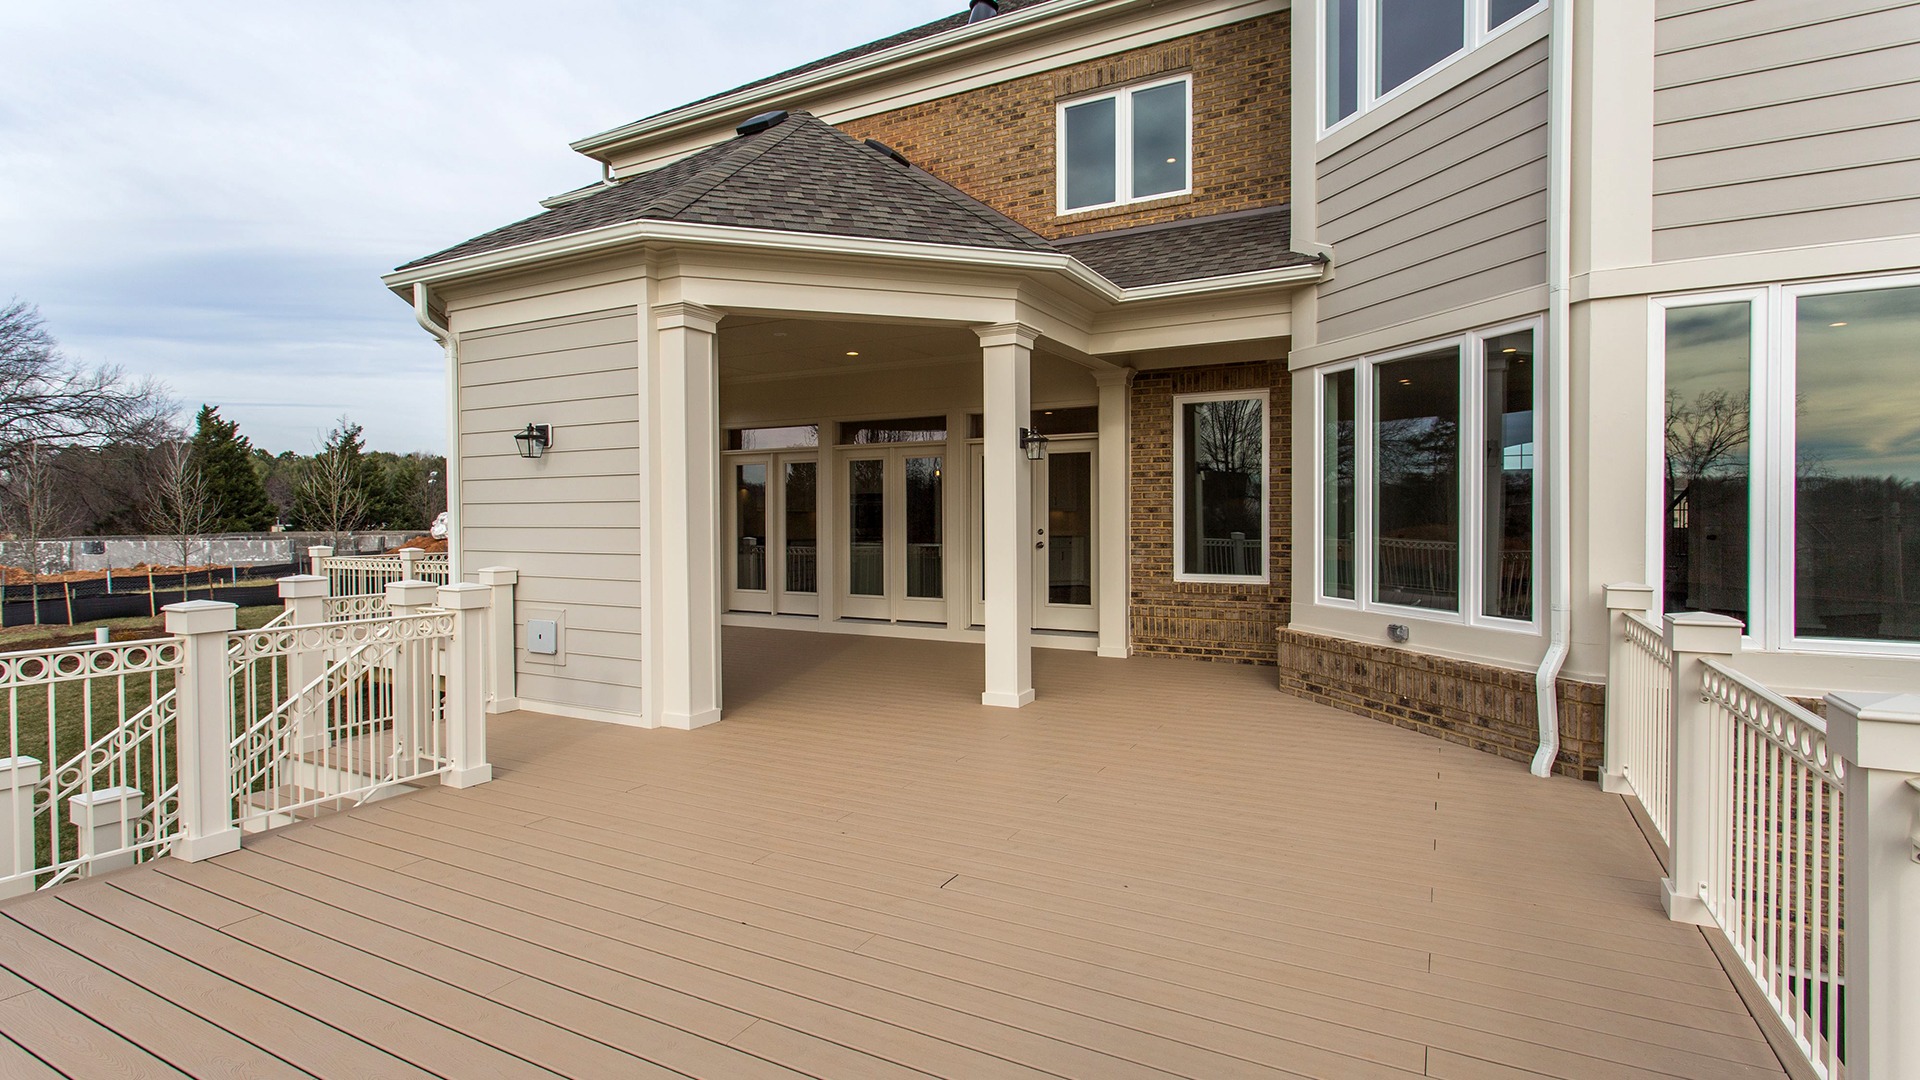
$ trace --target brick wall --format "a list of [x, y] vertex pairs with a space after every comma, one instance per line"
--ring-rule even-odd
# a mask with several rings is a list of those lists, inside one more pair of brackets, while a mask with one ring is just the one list
[[[1291, 628], [1276, 634], [1280, 690], [1522, 763], [1530, 762], [1539, 742], [1533, 674], [1431, 656], [1409, 650], [1327, 637]], [[1604, 685], [1562, 679], [1558, 685], [1561, 746], [1554, 770], [1559, 775], [1596, 780], [1604, 762]]]
[[[1130, 637], [1135, 652], [1195, 656], [1245, 663], [1274, 664], [1275, 630], [1288, 621], [1290, 597], [1290, 379], [1284, 359], [1271, 361], [1141, 373], [1134, 380], [1131, 397], [1131, 460]], [[1176, 394], [1263, 389], [1269, 392], [1269, 582], [1265, 584], [1227, 584], [1174, 581], [1173, 399]]]
[[[915, 164], [1050, 238], [1285, 203], [1289, 197], [1290, 104], [1289, 23], [1283, 12], [1142, 49], [844, 123], [840, 127], [855, 138], [874, 138], [895, 148]], [[1194, 141], [1192, 194], [1142, 204], [1057, 216], [1055, 156], [1056, 102], [1111, 86], [1188, 71], [1193, 72]]]

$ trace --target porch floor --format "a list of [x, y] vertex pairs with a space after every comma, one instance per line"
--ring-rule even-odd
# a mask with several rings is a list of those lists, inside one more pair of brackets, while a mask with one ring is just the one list
[[1778, 1077], [1784, 1073], [1699, 931], [1666, 922], [1658, 901], [1659, 867], [1621, 800], [1575, 781], [1534, 779], [1512, 763], [1280, 695], [1262, 668], [1040, 651], [1035, 658], [1040, 701], [1018, 713], [978, 707], [978, 646], [730, 628], [726, 722], [694, 733], [631, 730], [527, 714], [498, 718], [491, 733], [497, 781], [468, 791], [433, 789], [249, 838], [241, 852], [198, 865], [165, 861], [0, 905], [0, 1076], [399, 1076], [1036, 1077]]

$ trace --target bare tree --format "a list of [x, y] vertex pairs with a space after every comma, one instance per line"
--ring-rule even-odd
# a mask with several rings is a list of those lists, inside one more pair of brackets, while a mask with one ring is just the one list
[[188, 443], [176, 442], [165, 447], [158, 456], [158, 465], [152, 491], [152, 526], [156, 532], [172, 537], [181, 551], [180, 566], [190, 566], [191, 547], [195, 538], [212, 530], [219, 518], [218, 501], [212, 493]]
[[[43, 541], [68, 534], [75, 526], [77, 516], [73, 502], [67, 496], [67, 486], [60, 475], [55, 453], [39, 443], [28, 443], [12, 455], [0, 477], [0, 522], [19, 544], [22, 568], [35, 577], [55, 570], [52, 553], [44, 548]], [[40, 623], [39, 590], [33, 586], [34, 622]]]
[[133, 380], [115, 366], [87, 367], [63, 355], [36, 308], [17, 299], [0, 306], [0, 462], [8, 461], [28, 446], [95, 445], [125, 439], [149, 441], [175, 409], [163, 386], [153, 380]]
[[1668, 515], [1685, 502], [1696, 482], [1742, 474], [1746, 471], [1751, 416], [1748, 395], [1715, 388], [1684, 401], [1677, 393], [1668, 392], [1665, 430]]
[[304, 511], [306, 527], [331, 535], [337, 548], [364, 524], [368, 507], [365, 487], [357, 473], [355, 457], [344, 446], [330, 445], [316, 454], [306, 467], [297, 498]]

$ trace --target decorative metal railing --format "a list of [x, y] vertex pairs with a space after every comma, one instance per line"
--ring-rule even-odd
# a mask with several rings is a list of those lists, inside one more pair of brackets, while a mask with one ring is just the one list
[[1842, 822], [1844, 763], [1829, 751], [1824, 721], [1721, 663], [1704, 659], [1701, 694], [1710, 711], [1707, 743], [1718, 768], [1698, 781], [1712, 785], [1711, 811], [1705, 824], [1711, 853], [1702, 900], [1818, 1075], [1841, 1076], [1841, 1013], [1846, 947], [1842, 923], [1842, 895], [1845, 867]]
[[[248, 830], [274, 827], [320, 809], [361, 803], [403, 784], [433, 776], [446, 768], [445, 653], [454, 639], [453, 613], [426, 609], [387, 617], [234, 633], [230, 638], [236, 658], [229, 675], [235, 722], [229, 757], [235, 821]], [[310, 677], [300, 670], [302, 658], [322, 658], [324, 667]]]
[[90, 866], [112, 869], [163, 854], [175, 837], [178, 806], [174, 689], [183, 658], [177, 639], [158, 639], [0, 655], [0, 691], [6, 703], [5, 756], [0, 761], [0, 897], [17, 895], [66, 880]]
[[1635, 612], [1625, 613], [1625, 663], [1608, 688], [1610, 708], [1617, 704], [1633, 721], [1620, 728], [1622, 773], [1662, 840], [1671, 843], [1672, 833], [1673, 654], [1665, 642], [1663, 628]]

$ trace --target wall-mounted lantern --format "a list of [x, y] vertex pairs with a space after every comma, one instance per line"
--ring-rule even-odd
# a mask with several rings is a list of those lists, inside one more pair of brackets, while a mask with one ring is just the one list
[[1023, 427], [1019, 429], [1019, 444], [1029, 461], [1039, 461], [1044, 458], [1048, 441], [1047, 437], [1029, 428]]
[[539, 459], [544, 453], [552, 444], [551, 426], [546, 424], [529, 423], [525, 429], [514, 436], [519, 456], [529, 459]]

